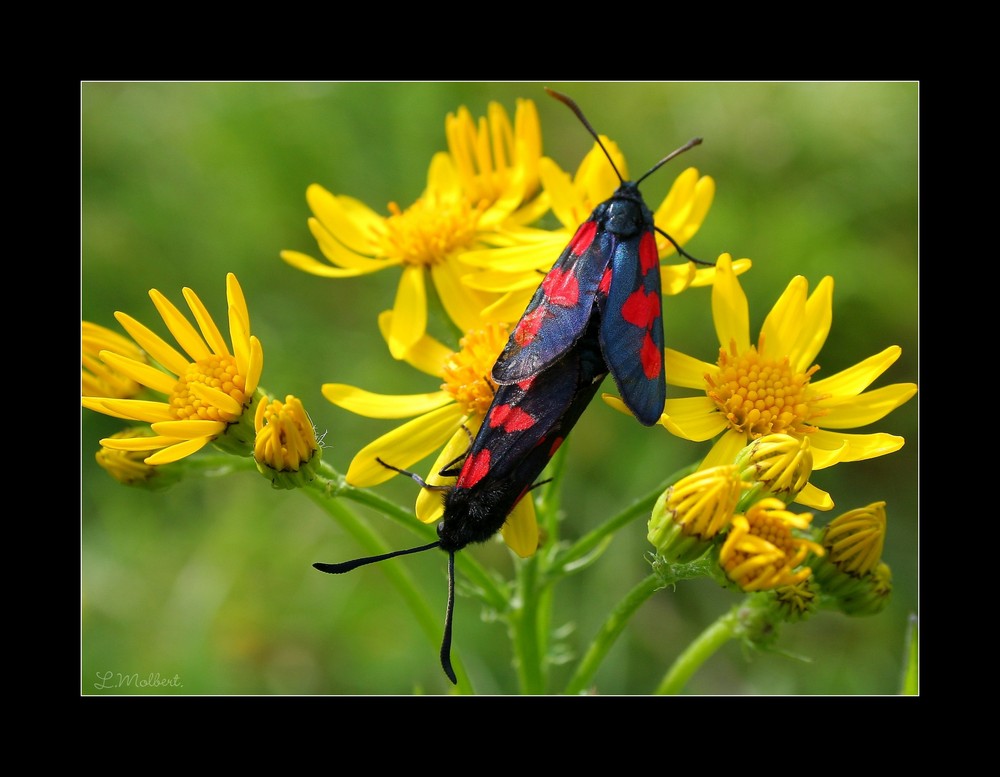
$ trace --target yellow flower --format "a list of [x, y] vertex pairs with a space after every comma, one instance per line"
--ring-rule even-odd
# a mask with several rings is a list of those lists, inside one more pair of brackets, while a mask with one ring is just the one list
[[[668, 384], [701, 390], [704, 396], [668, 399], [660, 423], [673, 434], [692, 441], [706, 441], [721, 434], [702, 464], [703, 468], [733, 461], [740, 449], [763, 434], [780, 433], [810, 440], [814, 470], [829, 467], [837, 463], [868, 459], [897, 451], [904, 443], [904, 438], [886, 433], [850, 434], [839, 431], [876, 422], [911, 398], [918, 388], [913, 383], [901, 383], [865, 391], [901, 354], [899, 346], [890, 347], [848, 369], [816, 382], [812, 380], [820, 365], [813, 363], [828, 335], [832, 319], [833, 278], [826, 276], [809, 296], [806, 278], [795, 276], [767, 316], [755, 346], [750, 342], [748, 302], [732, 268], [731, 258], [724, 254], [718, 260], [712, 298], [714, 320], [720, 347], [718, 361], [712, 364], [667, 348], [664, 363]], [[809, 483], [795, 500], [816, 509], [829, 510], [833, 504], [828, 494]], [[607, 402], [623, 412], [628, 412], [619, 399], [605, 396]]]
[[748, 592], [772, 589], [777, 587], [796, 585], [810, 576], [811, 568], [796, 569], [811, 552], [821, 557], [825, 551], [816, 543], [793, 535], [792, 528], [803, 530], [808, 528], [812, 518], [810, 514], [797, 515], [786, 510], [783, 502], [775, 498], [766, 498], [752, 506], [745, 515], [733, 516], [729, 532], [719, 554], [719, 560], [728, 577], [743, 590]]
[[823, 533], [822, 544], [827, 549], [829, 562], [845, 573], [858, 577], [870, 573], [881, 560], [886, 531], [886, 501], [880, 501], [861, 508], [849, 511], [839, 516], [828, 524]]
[[[544, 157], [539, 164], [542, 186], [562, 227], [552, 230], [541, 230], [509, 224], [486, 239], [493, 247], [469, 252], [462, 258], [482, 269], [464, 278], [466, 285], [477, 291], [503, 295], [484, 311], [484, 317], [507, 322], [516, 321], [522, 314], [539, 282], [539, 272], [547, 271], [597, 205], [611, 196], [621, 183], [601, 148], [595, 143], [590, 152], [585, 156], [572, 180], [553, 160]], [[654, 223], [682, 245], [698, 231], [712, 202], [715, 186], [713, 179], [700, 175], [695, 168], [687, 168], [675, 181], [669, 193], [654, 213]], [[676, 294], [691, 285], [711, 284], [714, 268], [696, 271], [694, 263], [676, 264], [661, 267], [662, 293], [668, 295]], [[603, 142], [618, 169], [627, 180], [628, 174], [625, 159], [615, 143], [601, 135]], [[658, 232], [656, 238], [659, 258], [664, 259], [675, 252], [674, 246]], [[737, 270], [741, 272], [749, 267], [749, 260], [741, 260]]]
[[352, 197], [335, 195], [315, 183], [307, 189], [307, 201], [315, 215], [308, 224], [327, 262], [323, 262], [296, 251], [283, 251], [280, 256], [291, 265], [314, 275], [335, 278], [353, 277], [396, 266], [402, 266], [388, 342], [392, 355], [399, 360], [425, 334], [427, 323], [427, 294], [425, 285], [428, 274], [447, 314], [462, 332], [481, 326], [480, 312], [497, 296], [463, 286], [459, 279], [474, 269], [464, 261], [463, 252], [482, 245], [482, 238], [508, 220], [516, 222], [537, 217], [542, 203], [532, 201], [537, 189], [541, 137], [536, 108], [531, 100], [518, 100], [513, 128], [503, 107], [492, 102], [488, 119], [480, 119], [478, 128], [465, 107], [445, 121], [449, 151], [436, 154], [431, 161], [426, 189], [419, 199], [405, 210], [390, 202], [388, 216], [382, 216]]
[[235, 429], [252, 402], [262, 368], [263, 356], [260, 341], [250, 334], [249, 314], [241, 287], [232, 273], [227, 275], [228, 318], [232, 352], [203, 303], [191, 289], [183, 288], [183, 294], [201, 330], [201, 334], [167, 298], [153, 288], [149, 293], [166, 326], [187, 355], [181, 353], [139, 322], [124, 313], [116, 312], [115, 316], [136, 342], [160, 366], [156, 367], [110, 350], [100, 351], [101, 361], [108, 367], [165, 397], [162, 401], [97, 397], [83, 397], [82, 406], [110, 416], [149, 423], [156, 436], [130, 439], [105, 439], [100, 443], [108, 448], [124, 451], [156, 451], [143, 460], [148, 465], [160, 465], [178, 460], [194, 453], [212, 441], [220, 441], [223, 434], [232, 434], [237, 446], [245, 441]]
[[[461, 458], [468, 449], [491, 403], [496, 387], [488, 377], [493, 363], [507, 341], [508, 331], [505, 325], [489, 324], [482, 328], [467, 332], [455, 353], [426, 333], [404, 354], [404, 360], [416, 368], [443, 381], [438, 391], [412, 395], [382, 395], [344, 384], [329, 383], [322, 386], [323, 395], [333, 404], [362, 416], [387, 419], [412, 419], [365, 446], [353, 458], [345, 477], [349, 484], [358, 487], [370, 487], [386, 481], [399, 473], [379, 463], [378, 459], [399, 469], [407, 469], [436, 450], [440, 452], [425, 482], [434, 486], [447, 485], [453, 480], [439, 476], [440, 471]], [[532, 500], [527, 498], [520, 500], [502, 528], [503, 540], [521, 557], [534, 554], [538, 544], [538, 531]], [[444, 510], [440, 492], [421, 488], [416, 503], [416, 515], [424, 524], [439, 521]], [[379, 322], [384, 338], [391, 337], [393, 313], [388, 311], [380, 315]]]
[[694, 560], [707, 551], [714, 537], [728, 528], [742, 493], [751, 485], [742, 481], [735, 464], [699, 470], [681, 479], [662, 494], [654, 506], [648, 524], [648, 540], [667, 561], [684, 562]]
[[321, 451], [313, 425], [300, 400], [289, 394], [283, 402], [278, 400], [262, 401], [258, 404], [254, 420], [255, 433], [254, 456], [259, 471], [271, 480], [273, 485], [282, 488], [295, 488], [316, 477], [313, 468], [308, 466]]
[[[181, 475], [176, 469], [169, 466], [152, 466], [144, 463], [144, 453], [140, 451], [116, 450], [103, 445], [95, 456], [97, 463], [110, 475], [122, 484], [141, 486], [149, 488], [161, 488], [176, 482]], [[123, 439], [148, 438], [154, 434], [149, 427], [133, 427], [112, 435], [111, 439], [117, 440]]]
[[765, 496], [780, 498], [785, 504], [789, 503], [806, 487], [813, 468], [809, 437], [796, 438], [785, 434], [769, 434], [758, 438], [742, 449], [736, 458], [736, 465], [743, 479], [754, 483], [754, 487], [743, 497], [744, 503], [749, 504]]
[[104, 327], [84, 320], [81, 325], [82, 359], [82, 375], [81, 392], [82, 396], [125, 398], [135, 397], [143, 388], [138, 382], [103, 363], [99, 357], [100, 351], [107, 350], [141, 363], [146, 361], [142, 350], [123, 336]]

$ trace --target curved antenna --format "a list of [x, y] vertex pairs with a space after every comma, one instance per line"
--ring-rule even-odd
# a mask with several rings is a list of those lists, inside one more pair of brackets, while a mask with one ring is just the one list
[[440, 654], [442, 668], [452, 684], [457, 685], [457, 678], [451, 663], [450, 652], [452, 640], [452, 631], [454, 604], [454, 573], [455, 555], [453, 551], [449, 553], [448, 574], [448, 596], [445, 625]]
[[358, 567], [369, 564], [404, 555], [425, 551], [440, 546], [440, 540], [426, 545], [402, 550], [394, 551], [379, 555], [360, 558], [345, 562], [335, 563], [314, 563], [313, 566], [320, 571], [332, 574], [339, 574], [348, 572]]
[[548, 87], [543, 87], [548, 94], [568, 106], [574, 113], [580, 121], [594, 138], [605, 154], [620, 182], [624, 184], [624, 179], [614, 163], [609, 153], [601, 141], [599, 136], [587, 119], [577, 104], [569, 97]]
[[702, 138], [695, 137], [679, 148], [669, 154], [658, 162], [637, 180], [634, 184], [637, 186], [647, 177], [660, 168], [664, 164], [684, 152], [702, 143]]

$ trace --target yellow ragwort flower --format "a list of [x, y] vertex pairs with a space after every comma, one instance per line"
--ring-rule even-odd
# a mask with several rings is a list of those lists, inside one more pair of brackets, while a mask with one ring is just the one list
[[712, 538], [728, 528], [740, 497], [749, 484], [741, 481], [736, 465], [725, 465], [697, 471], [681, 479], [662, 494], [654, 506], [649, 520], [647, 539], [667, 561], [686, 562], [701, 556], [710, 546]]
[[[144, 462], [145, 455], [144, 451], [133, 451], [117, 450], [103, 446], [95, 455], [96, 462], [110, 475], [122, 484], [146, 487], [155, 489], [165, 487], [179, 480], [180, 474], [176, 469], [169, 466], [151, 466]], [[149, 427], [133, 427], [114, 434], [109, 438], [115, 440], [124, 439], [147, 438], [154, 434]]]
[[734, 516], [726, 539], [719, 553], [719, 561], [729, 578], [744, 591], [750, 592], [794, 585], [809, 577], [811, 573], [809, 566], [797, 569], [811, 552], [820, 557], [824, 552], [823, 547], [813, 541], [794, 536], [792, 529], [806, 530], [813, 519], [810, 514], [797, 515], [786, 510], [783, 502], [775, 498], [767, 498], [758, 502], [743, 515]]
[[[867, 387], [895, 362], [902, 350], [895, 345], [847, 369], [820, 381], [812, 380], [820, 366], [813, 362], [825, 342], [831, 326], [833, 279], [827, 275], [810, 296], [806, 279], [798, 275], [790, 283], [765, 319], [755, 346], [750, 340], [748, 303], [726, 254], [718, 259], [712, 297], [714, 322], [720, 346], [717, 363], [706, 362], [667, 348], [664, 365], [668, 384], [703, 391], [703, 396], [668, 399], [660, 423], [673, 434], [692, 441], [704, 441], [720, 436], [701, 465], [705, 467], [731, 462], [745, 444], [766, 434], [777, 433], [809, 438], [814, 470], [884, 455], [902, 448], [904, 438], [886, 433], [852, 434], [839, 431], [876, 422], [911, 398], [918, 388], [912, 383], [893, 384], [866, 392]], [[828, 494], [809, 483], [794, 500], [822, 511], [834, 506]], [[604, 396], [608, 403], [627, 414], [625, 406], [616, 398]]]
[[828, 562], [836, 566], [840, 571], [859, 578], [872, 571], [881, 560], [887, 526], [885, 501], [879, 501], [862, 508], [849, 511], [837, 517], [827, 525], [823, 532], [822, 543], [828, 553]]
[[538, 161], [541, 155], [541, 135], [535, 104], [529, 100], [518, 100], [513, 128], [503, 107], [491, 102], [488, 119], [480, 119], [478, 127], [465, 107], [445, 121], [449, 151], [436, 154], [431, 161], [426, 189], [419, 199], [405, 210], [390, 202], [388, 216], [382, 216], [354, 198], [333, 194], [315, 183], [307, 189], [307, 200], [315, 216], [308, 221], [326, 263], [296, 251], [284, 250], [280, 256], [292, 266], [319, 276], [334, 278], [353, 277], [400, 265], [402, 269], [388, 341], [391, 354], [399, 360], [425, 334], [427, 323], [427, 294], [425, 285], [428, 274], [447, 313], [462, 332], [481, 326], [480, 312], [498, 296], [462, 286], [460, 278], [475, 269], [464, 261], [463, 252], [482, 246], [482, 238], [510, 219], [516, 223], [538, 217]]
[[[378, 459], [401, 469], [407, 469], [435, 451], [441, 450], [425, 482], [431, 485], [447, 485], [452, 480], [440, 477], [439, 472], [467, 451], [491, 403], [496, 387], [488, 377], [493, 363], [505, 344], [509, 333], [505, 325], [489, 324], [480, 329], [470, 331], [461, 339], [459, 350], [455, 352], [425, 333], [406, 353], [403, 359], [416, 368], [443, 381], [438, 391], [412, 395], [382, 395], [344, 384], [329, 383], [322, 386], [323, 395], [335, 405], [360, 415], [373, 418], [410, 420], [365, 446], [354, 457], [345, 476], [348, 483], [357, 487], [370, 487], [386, 481], [399, 473], [378, 463]], [[538, 531], [532, 499], [521, 499], [502, 528], [503, 540], [521, 557], [534, 554], [538, 544]], [[416, 516], [426, 524], [439, 521], [444, 509], [440, 493], [421, 488], [416, 503]], [[380, 316], [379, 322], [384, 338], [391, 336], [393, 312], [387, 311]]]
[[110, 416], [149, 423], [156, 436], [130, 439], [105, 439], [100, 443], [108, 448], [125, 451], [156, 451], [144, 459], [145, 464], [159, 465], [179, 460], [218, 440], [241, 419], [253, 400], [263, 363], [262, 346], [256, 336], [251, 336], [248, 309], [236, 276], [231, 273], [227, 275], [228, 320], [232, 351], [202, 302], [190, 288], [183, 288], [183, 294], [200, 329], [200, 333], [166, 297], [153, 288], [149, 294], [168, 329], [187, 355], [179, 351], [127, 314], [116, 312], [116, 318], [136, 342], [159, 366], [154, 366], [110, 350], [100, 351], [101, 362], [165, 398], [161, 401], [96, 397], [83, 397], [84, 407]]
[[83, 321], [81, 327], [81, 350], [82, 372], [81, 395], [95, 397], [132, 398], [142, 391], [142, 386], [129, 376], [120, 373], [100, 360], [99, 355], [101, 351], [110, 351], [141, 363], [146, 361], [144, 353], [131, 341], [119, 334], [95, 323]]
[[315, 477], [314, 468], [307, 466], [322, 455], [313, 424], [300, 400], [288, 394], [283, 402], [276, 399], [259, 402], [254, 419], [255, 436], [254, 447], [254, 457], [259, 471], [277, 488], [293, 488], [301, 486]]
[[[590, 216], [595, 207], [612, 195], [620, 183], [602, 149], [596, 143], [583, 159], [573, 179], [548, 157], [539, 162], [541, 185], [561, 226], [553, 231], [508, 224], [485, 239], [492, 247], [468, 252], [463, 259], [481, 268], [464, 279], [465, 284], [474, 290], [502, 296], [483, 313], [486, 318], [509, 322], [516, 321], [522, 314], [539, 282], [539, 273], [548, 271], [579, 228]], [[654, 223], [683, 246], [698, 231], [711, 205], [715, 189], [713, 178], [700, 175], [695, 168], [687, 168], [675, 181], [670, 191], [654, 213]], [[675, 295], [690, 285], [710, 285], [715, 268], [699, 270], [690, 262], [661, 266], [662, 294]], [[600, 136], [619, 171], [628, 179], [626, 162], [617, 145], [605, 136]], [[675, 253], [675, 247], [657, 232], [657, 250], [661, 260]], [[749, 260], [741, 260], [737, 269], [740, 273], [749, 267]]]
[[813, 468], [812, 453], [808, 437], [797, 438], [787, 434], [768, 434], [754, 440], [740, 451], [736, 459], [736, 465], [743, 479], [754, 483], [754, 487], [743, 496], [743, 503], [750, 504], [765, 496], [777, 497], [788, 505], [806, 487]]

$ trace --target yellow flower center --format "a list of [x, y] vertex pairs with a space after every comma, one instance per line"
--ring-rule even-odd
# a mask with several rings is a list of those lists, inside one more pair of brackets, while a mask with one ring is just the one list
[[471, 246], [475, 238], [479, 220], [485, 208], [485, 202], [474, 207], [467, 201], [460, 198], [425, 197], [421, 198], [403, 212], [395, 202], [389, 203], [389, 209], [392, 214], [385, 222], [387, 230], [382, 239], [388, 243], [386, 254], [400, 256], [405, 264], [425, 266], [431, 266], [444, 261], [457, 250]]
[[181, 376], [169, 399], [171, 414], [178, 420], [210, 420], [231, 423], [237, 420], [239, 416], [226, 411], [199, 395], [193, 387], [199, 385], [219, 391], [229, 396], [242, 407], [248, 405], [251, 398], [245, 391], [245, 377], [238, 373], [236, 361], [232, 355], [212, 355], [189, 364], [186, 374]]
[[720, 348], [717, 373], [705, 375], [709, 387], [706, 393], [726, 416], [732, 428], [745, 433], [750, 440], [770, 433], [805, 434], [814, 432], [818, 429], [807, 422], [824, 414], [810, 406], [818, 397], [810, 396], [808, 389], [810, 378], [820, 367], [815, 365], [805, 372], [795, 372], [791, 367], [787, 356], [777, 359], [764, 357], [762, 339], [759, 348], [753, 346], [745, 353], [739, 354], [733, 342], [728, 353]]
[[492, 401], [497, 386], [490, 377], [493, 364], [507, 342], [509, 332], [504, 324], [489, 324], [485, 328], [470, 331], [459, 341], [460, 350], [454, 353], [446, 360], [442, 374], [444, 381], [442, 389], [450, 394], [465, 413], [484, 416]]

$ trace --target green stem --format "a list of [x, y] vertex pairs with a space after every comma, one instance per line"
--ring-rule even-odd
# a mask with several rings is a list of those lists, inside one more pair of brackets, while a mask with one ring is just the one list
[[581, 694], [591, 682], [601, 663], [634, 613], [662, 584], [658, 575], [651, 574], [632, 589], [610, 614], [580, 663], [565, 689], [565, 693], [569, 695]]
[[702, 665], [710, 657], [726, 642], [736, 637], [740, 624], [738, 616], [738, 608], [734, 608], [721, 617], [693, 641], [675, 661], [662, 680], [654, 693], [658, 695], [675, 695], [681, 692], [689, 679]]
[[553, 572], [562, 573], [574, 562], [586, 556], [621, 528], [640, 516], [648, 513], [664, 490], [678, 480], [696, 469], [697, 463], [678, 470], [649, 493], [636, 501], [620, 513], [614, 516], [583, 536], [565, 551], [559, 554], [552, 564]]
[[545, 633], [545, 629], [539, 632], [538, 587], [538, 555], [522, 561], [518, 566], [517, 577], [518, 598], [520, 606], [512, 612], [511, 627], [514, 632], [514, 646], [519, 677], [520, 691], [522, 695], [538, 695], [545, 692], [543, 661], [544, 652], [540, 644], [540, 633]]

